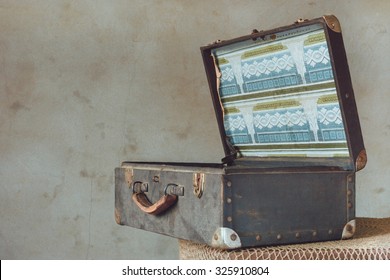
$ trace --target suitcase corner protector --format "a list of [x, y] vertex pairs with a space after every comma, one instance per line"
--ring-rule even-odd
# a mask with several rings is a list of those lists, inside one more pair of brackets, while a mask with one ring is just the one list
[[350, 221], [344, 226], [341, 239], [343, 239], [343, 240], [352, 238], [356, 230], [356, 220], [354, 219]]
[[233, 230], [229, 228], [225, 227], [219, 227], [214, 233], [212, 239], [211, 246], [214, 247], [222, 249], [233, 249], [242, 247], [241, 240], [238, 234]]
[[332, 15], [324, 15], [323, 18], [328, 27], [335, 32], [340, 33], [341, 33], [341, 26], [339, 21], [336, 16]]
[[362, 149], [358, 155], [355, 165], [356, 165], [356, 171], [360, 171], [361, 170], [366, 166], [367, 162], [367, 154], [365, 149]]

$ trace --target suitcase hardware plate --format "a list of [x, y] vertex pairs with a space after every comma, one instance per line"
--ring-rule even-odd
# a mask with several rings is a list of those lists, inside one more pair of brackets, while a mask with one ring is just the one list
[[133, 193], [141, 193], [148, 192], [148, 184], [147, 182], [135, 181], [132, 185], [132, 189]]
[[173, 195], [180, 196], [184, 196], [184, 186], [182, 186], [172, 183], [169, 184], [168, 183], [164, 190], [164, 194], [167, 195]]

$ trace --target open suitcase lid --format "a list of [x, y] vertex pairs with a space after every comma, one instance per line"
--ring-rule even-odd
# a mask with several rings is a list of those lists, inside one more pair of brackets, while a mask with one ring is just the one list
[[299, 20], [295, 24], [267, 31], [254, 31], [249, 35], [226, 41], [219, 41], [201, 48], [204, 63], [226, 157], [222, 161], [233, 166], [250, 162], [256, 165], [274, 161], [299, 163], [307, 166], [314, 165], [334, 166], [349, 170], [360, 170], [366, 165], [366, 155], [349, 71], [339, 22], [335, 16], [326, 16], [313, 20]]

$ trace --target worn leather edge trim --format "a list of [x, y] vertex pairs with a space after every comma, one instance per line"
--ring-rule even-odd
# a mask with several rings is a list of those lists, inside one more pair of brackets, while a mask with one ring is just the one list
[[116, 208], [115, 207], [114, 217], [115, 215], [115, 220], [118, 225], [123, 225], [123, 223], [121, 221], [121, 215], [120, 211]]

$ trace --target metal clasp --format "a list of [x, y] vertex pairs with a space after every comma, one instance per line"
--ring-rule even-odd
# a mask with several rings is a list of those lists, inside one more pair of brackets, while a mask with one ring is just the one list
[[201, 198], [202, 194], [203, 194], [205, 181], [205, 177], [204, 173], [194, 173], [193, 180], [193, 191], [195, 196], [199, 198]]

